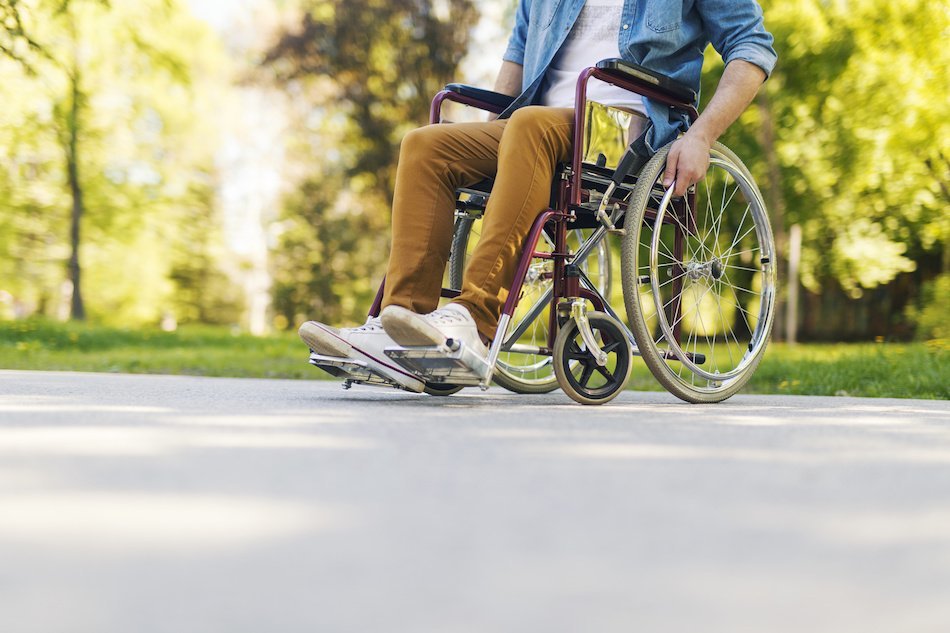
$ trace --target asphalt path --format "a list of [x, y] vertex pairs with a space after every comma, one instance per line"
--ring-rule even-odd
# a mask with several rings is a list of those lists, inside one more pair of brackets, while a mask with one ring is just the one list
[[628, 392], [603, 407], [581, 407], [562, 394], [520, 397], [496, 388], [440, 398], [320, 382], [0, 371], [0, 629], [3, 633], [466, 632], [906, 632], [950, 630], [950, 402], [933, 401], [741, 395], [715, 406], [685, 405], [665, 393]]

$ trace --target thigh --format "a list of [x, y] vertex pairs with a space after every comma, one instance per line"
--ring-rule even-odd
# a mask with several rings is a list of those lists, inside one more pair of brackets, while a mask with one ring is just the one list
[[494, 176], [497, 166], [498, 152], [503, 132], [509, 120], [496, 120], [485, 122], [431, 124], [417, 129], [406, 135], [401, 150], [401, 160], [413, 160], [434, 161], [459, 180], [459, 184], [471, 184], [485, 178]]
[[509, 124], [502, 131], [502, 144], [530, 143], [532, 148], [540, 150], [551, 149], [559, 160], [565, 158], [565, 154], [570, 152], [573, 139], [574, 117], [574, 108], [558, 108], [539, 106], [526, 106], [514, 112], [509, 120]]

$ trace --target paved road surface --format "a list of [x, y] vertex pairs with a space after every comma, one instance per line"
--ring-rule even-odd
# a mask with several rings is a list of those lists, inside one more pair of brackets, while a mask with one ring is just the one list
[[366, 388], [346, 392], [335, 383], [0, 371], [0, 629], [3, 633], [416, 632], [882, 632], [950, 631], [950, 402], [742, 396], [715, 407], [688, 406], [665, 394], [629, 393], [601, 408], [580, 407], [562, 395], [514, 396], [496, 388], [441, 399]]

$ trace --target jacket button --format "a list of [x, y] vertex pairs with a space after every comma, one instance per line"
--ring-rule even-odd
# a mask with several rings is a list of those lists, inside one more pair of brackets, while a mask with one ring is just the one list
[[623, 24], [622, 28], [624, 29], [622, 30], [627, 30], [629, 28], [629, 24]]

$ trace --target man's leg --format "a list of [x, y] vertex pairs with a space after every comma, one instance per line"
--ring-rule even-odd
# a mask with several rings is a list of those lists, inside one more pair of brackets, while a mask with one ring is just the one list
[[[443, 271], [449, 250], [453, 226], [454, 191], [459, 186], [472, 184], [494, 174], [497, 161], [497, 149], [506, 121], [485, 123], [434, 125], [411, 132], [403, 142], [398, 169], [393, 212], [393, 250], [391, 254], [384, 305], [404, 306], [416, 311], [429, 312], [437, 307]], [[364, 363], [377, 374], [411, 391], [423, 391], [424, 383], [385, 355], [385, 349], [395, 344], [378, 320], [371, 319], [363, 327], [338, 329], [313, 320], [300, 325], [300, 336], [314, 352], [323, 356], [353, 359]]]
[[428, 125], [408, 133], [401, 144], [394, 194], [392, 225], [392, 244], [382, 306], [400, 306], [419, 314], [425, 314], [437, 309], [445, 266], [450, 252], [454, 221], [455, 190], [495, 175], [499, 146], [508, 120], [497, 120], [490, 122]]
[[574, 117], [573, 109], [532, 106], [517, 110], [509, 120], [498, 149], [497, 175], [484, 217], [481, 238], [472, 255], [464, 275], [462, 293], [455, 302], [465, 306], [475, 320], [479, 333], [486, 338], [494, 338], [496, 325], [515, 273], [524, 242], [537, 215], [549, 206], [552, 179], [557, 163], [569, 159], [572, 142]]

